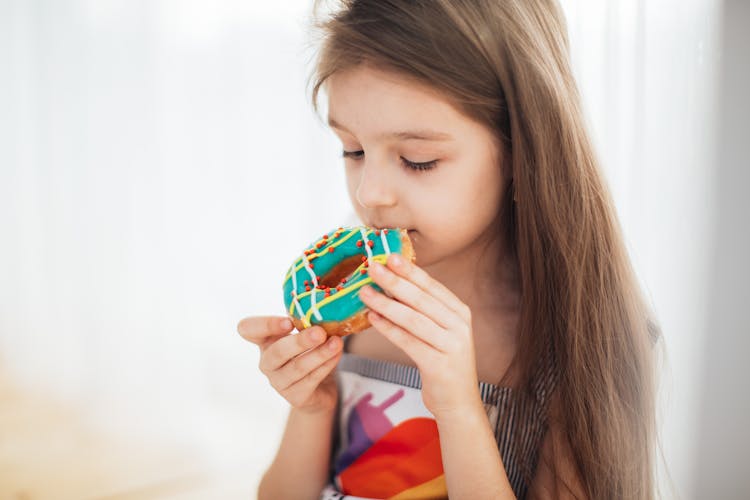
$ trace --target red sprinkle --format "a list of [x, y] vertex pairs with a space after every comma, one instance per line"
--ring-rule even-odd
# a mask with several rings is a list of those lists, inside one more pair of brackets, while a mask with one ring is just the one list
[[341, 281], [341, 283], [346, 283], [347, 281], [346, 277], [345, 279], [344, 277]]
[[366, 269], [361, 269], [360, 273], [363, 274], [365, 274], [367, 272]]
[[387, 236], [388, 232], [388, 229], [384, 229], [383, 231], [385, 235], [386, 234]]
[[375, 230], [375, 235], [378, 236], [380, 235], [380, 230]]
[[323, 237], [324, 240], [327, 240], [328, 239], [328, 235], [326, 233]]
[[341, 289], [342, 291], [343, 287], [342, 285], [338, 285], [336, 288], [336, 290], [340, 291]]
[[358, 241], [357, 242], [357, 247], [361, 247], [363, 246], [363, 242], [364, 241], [360, 240]]
[[322, 246], [324, 245], [322, 244], [324, 243], [320, 242], [316, 244], [316, 248], [318, 248], [318, 249]]
[[324, 297], [329, 297], [331, 293], [331, 291], [330, 290], [326, 290], [325, 293]]
[[366, 256], [362, 256], [361, 259], [362, 263], [363, 262], [367, 261], [367, 257]]
[[368, 245], [371, 249], [374, 245], [374, 241], [370, 240], [369, 242], [368, 240]]
[[335, 252], [334, 251], [335, 247], [332, 246], [328, 248], [329, 253]]
[[304, 285], [309, 285], [310, 281], [309, 283], [309, 280], [305, 280], [304, 283]]
[[310, 292], [308, 291], [310, 291], [310, 286], [305, 286], [306, 291]]
[[311, 269], [314, 268], [314, 264], [313, 263], [309, 263], [309, 266]]

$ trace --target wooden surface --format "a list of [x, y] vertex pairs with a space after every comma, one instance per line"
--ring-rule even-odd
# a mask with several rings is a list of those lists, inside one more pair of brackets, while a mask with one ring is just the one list
[[107, 499], [253, 499], [256, 485], [248, 471], [216, 471], [199, 458], [200, 453], [174, 443], [155, 443], [151, 440], [128, 438], [92, 429], [82, 412], [46, 397], [21, 391], [0, 379], [0, 499], [24, 500]]

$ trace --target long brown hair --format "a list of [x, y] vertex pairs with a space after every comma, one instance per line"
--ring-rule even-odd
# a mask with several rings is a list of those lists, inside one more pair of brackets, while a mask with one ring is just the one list
[[[612, 202], [589, 137], [569, 59], [569, 45], [564, 15], [556, 0], [440, 0], [418, 1], [378, 0], [341, 0], [331, 15], [313, 24], [323, 36], [313, 74], [312, 102], [316, 112], [318, 91], [330, 75], [365, 62], [403, 75], [439, 90], [462, 112], [497, 132], [512, 179], [498, 230], [503, 232], [519, 268], [521, 293], [518, 353], [514, 362], [520, 373], [519, 394], [532, 395], [534, 363], [551, 349], [557, 381], [555, 388], [560, 414], [578, 470], [590, 498], [652, 498], [654, 494], [655, 396], [656, 341], [661, 336], [632, 269]], [[534, 470], [527, 464], [525, 475], [528, 483]], [[319, 0], [315, 1], [313, 22], [318, 19]]]

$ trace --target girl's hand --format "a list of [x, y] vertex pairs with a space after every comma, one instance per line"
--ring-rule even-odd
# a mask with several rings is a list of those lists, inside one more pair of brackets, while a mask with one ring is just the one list
[[422, 395], [425, 406], [438, 419], [458, 415], [467, 410], [475, 410], [482, 405], [479, 391], [472, 331], [470, 309], [443, 285], [432, 278], [423, 270], [397, 254], [390, 254], [386, 267], [373, 261], [369, 267], [373, 281], [395, 298], [390, 298], [369, 286], [362, 287], [360, 297], [370, 310], [368, 317], [375, 328], [394, 344], [402, 349], [417, 365], [422, 379]]
[[259, 346], [261, 353], [259, 365], [260, 370], [268, 379], [272, 387], [294, 407], [307, 413], [316, 413], [335, 410], [337, 404], [338, 388], [332, 372], [341, 356], [342, 340], [338, 337], [331, 337], [326, 341], [326, 331], [319, 326], [310, 327], [294, 335], [289, 333], [293, 327], [291, 321], [284, 317], [247, 317], [240, 321], [237, 327], [238, 333], [247, 340]]

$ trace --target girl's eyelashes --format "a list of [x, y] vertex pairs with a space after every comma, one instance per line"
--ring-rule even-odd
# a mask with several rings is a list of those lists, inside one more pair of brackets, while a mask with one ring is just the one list
[[359, 159], [358, 158], [360, 154], [364, 154], [364, 151], [361, 150], [357, 151], [346, 151], [344, 150], [341, 155], [345, 158], [350, 157], [355, 159]]
[[[426, 162], [413, 162], [401, 156], [401, 159], [406, 168], [413, 170], [423, 171], [433, 169], [438, 161], [434, 160]], [[364, 155], [364, 151], [360, 150], [358, 151], [342, 151], [342, 157], [347, 158], [359, 159]]]
[[420, 170], [422, 171], [429, 170], [435, 167], [437, 160], [434, 160], [426, 162], [411, 162], [405, 158], [401, 157], [401, 159], [407, 167], [413, 170]]

